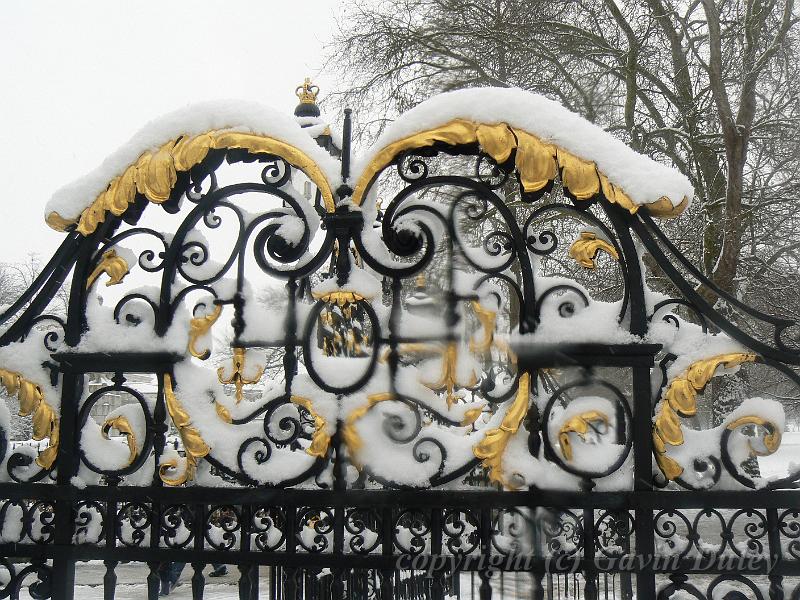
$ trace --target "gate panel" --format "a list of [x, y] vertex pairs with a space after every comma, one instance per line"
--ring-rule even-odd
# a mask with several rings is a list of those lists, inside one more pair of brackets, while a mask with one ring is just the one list
[[[68, 229], [64, 244], [29, 291], [2, 316], [0, 382], [20, 413], [31, 418], [36, 448], [11, 441], [7, 416], [0, 411], [0, 597], [72, 598], [83, 561], [103, 561], [104, 597], [113, 599], [122, 562], [142, 563], [148, 598], [158, 597], [166, 563], [187, 563], [193, 598], [204, 597], [207, 564], [237, 565], [239, 598], [443, 598], [447, 597], [640, 598], [798, 597], [800, 567], [797, 469], [773, 474], [774, 461], [793, 458], [781, 444], [787, 417], [779, 399], [798, 383], [798, 354], [789, 339], [795, 322], [759, 312], [714, 288], [731, 310], [717, 311], [695, 288], [712, 285], [677, 250], [650, 216], [679, 213], [683, 198], [639, 202], [598, 156], [578, 156], [509, 112], [485, 123], [458, 113], [420, 130], [411, 116], [350, 171], [349, 138], [339, 151], [328, 138], [315, 140], [291, 120], [242, 128], [185, 131], [144, 152], [78, 213], [54, 212], [49, 221]], [[66, 316], [44, 312], [50, 298], [71, 272], [70, 301]], [[710, 413], [738, 370], [738, 406], [726, 414]], [[644, 279], [654, 264], [659, 270], [656, 291]], [[316, 144], [343, 154], [341, 164]]]

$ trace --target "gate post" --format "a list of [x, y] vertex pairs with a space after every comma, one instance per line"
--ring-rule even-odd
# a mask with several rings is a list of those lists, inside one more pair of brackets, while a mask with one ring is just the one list
[[71, 482], [78, 456], [76, 444], [77, 403], [81, 393], [81, 377], [73, 372], [68, 371], [63, 374], [59, 427], [60, 439], [56, 464], [58, 469], [56, 483], [59, 493], [55, 502], [54, 535], [53, 586], [52, 600], [72, 600], [74, 592], [75, 561], [72, 536], [74, 520], [73, 515], [73, 491]]
[[[634, 367], [633, 374], [634, 422], [633, 435], [634, 469], [634, 493], [638, 493], [652, 491], [652, 438], [650, 374], [648, 367]], [[635, 522], [636, 544], [635, 550], [638, 558], [633, 564], [640, 564], [641, 568], [636, 577], [637, 598], [656, 598], [655, 574], [652, 569], [652, 561], [654, 557], [654, 545], [653, 512], [647, 501], [643, 507], [637, 505]]]

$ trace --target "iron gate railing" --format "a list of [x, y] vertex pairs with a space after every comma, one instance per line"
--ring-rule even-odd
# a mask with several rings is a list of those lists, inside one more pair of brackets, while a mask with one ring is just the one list
[[[540, 98], [511, 90], [473, 90], [437, 98], [404, 116], [351, 171], [349, 112], [341, 146], [319, 116], [314, 87], [299, 87], [298, 122], [248, 107], [206, 106], [197, 121], [184, 115], [156, 123], [110, 163], [127, 166], [57, 194], [47, 222], [66, 231], [64, 242], [28, 291], [2, 315], [0, 382], [47, 447], [9, 446], [8, 415], [0, 414], [0, 597], [72, 598], [80, 561], [104, 561], [104, 598], [114, 598], [119, 562], [145, 563], [148, 598], [158, 597], [164, 562], [190, 563], [192, 597], [202, 598], [208, 563], [238, 565], [239, 597], [306, 598], [488, 598], [511, 593], [537, 598], [800, 598], [799, 471], [764, 477], [764, 455], [780, 456], [785, 413], [777, 399], [798, 382], [800, 355], [788, 338], [795, 323], [750, 308], [709, 281], [680, 253], [651, 217], [679, 214], [688, 199], [641, 193], [598, 149], [612, 150], [653, 184], [680, 181]], [[645, 286], [645, 252], [669, 282], [675, 299]], [[69, 279], [69, 312], [63, 317], [45, 311], [55, 292]], [[742, 389], [743, 383], [772, 398], [744, 398], [722, 412], [714, 402]], [[688, 423], [707, 406], [718, 412], [718, 423]], [[597, 139], [581, 154], [570, 129]], [[549, 138], [541, 132], [561, 118], [565, 135]], [[270, 567], [270, 592], [257, 584], [260, 566]], [[711, 306], [709, 295], [723, 300], [724, 312]], [[726, 383], [739, 370], [738, 387]]]

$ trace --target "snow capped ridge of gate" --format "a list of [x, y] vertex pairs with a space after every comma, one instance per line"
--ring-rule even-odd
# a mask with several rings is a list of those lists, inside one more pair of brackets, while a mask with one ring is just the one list
[[238, 100], [217, 100], [191, 104], [152, 120], [145, 125], [124, 145], [105, 159], [101, 165], [89, 173], [57, 190], [45, 206], [45, 217], [54, 211], [65, 219], [74, 220], [106, 189], [113, 178], [120, 175], [145, 152], [156, 150], [165, 143], [181, 136], [198, 135], [212, 130], [235, 131], [271, 137], [295, 146], [316, 162], [334, 190], [340, 183], [340, 164], [315, 142], [306, 130], [301, 129], [295, 118], [258, 102]]
[[456, 119], [461, 119], [484, 124], [505, 124], [532, 134], [585, 160], [593, 161], [601, 173], [626, 193], [636, 205], [652, 204], [666, 196], [675, 207], [685, 198], [690, 202], [695, 192], [687, 177], [674, 168], [658, 162], [635, 151], [608, 132], [554, 101], [537, 94], [514, 88], [485, 87], [459, 90], [434, 96], [399, 116], [364, 154], [354, 164], [353, 179], [357, 180], [380, 151], [392, 143], [414, 134], [441, 126]]

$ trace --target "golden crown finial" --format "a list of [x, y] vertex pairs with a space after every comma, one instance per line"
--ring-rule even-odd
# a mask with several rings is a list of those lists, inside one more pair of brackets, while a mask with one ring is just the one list
[[311, 78], [305, 78], [304, 83], [296, 88], [295, 92], [301, 103], [306, 104], [315, 104], [317, 96], [319, 92], [319, 87], [311, 83]]

